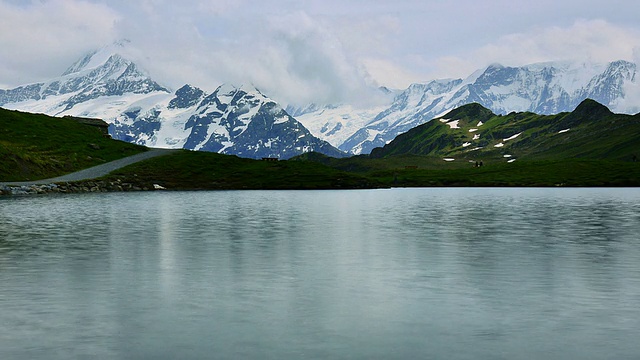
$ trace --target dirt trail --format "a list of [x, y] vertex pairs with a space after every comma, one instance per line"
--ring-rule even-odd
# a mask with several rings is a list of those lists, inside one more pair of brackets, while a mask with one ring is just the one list
[[98, 178], [106, 175], [113, 171], [132, 164], [155, 157], [167, 155], [179, 151], [175, 149], [150, 149], [148, 151], [113, 161], [93, 167], [76, 172], [54, 178], [31, 181], [19, 182], [0, 182], [0, 186], [12, 185], [21, 186], [44, 184], [48, 184], [60, 182], [67, 182], [87, 180]]

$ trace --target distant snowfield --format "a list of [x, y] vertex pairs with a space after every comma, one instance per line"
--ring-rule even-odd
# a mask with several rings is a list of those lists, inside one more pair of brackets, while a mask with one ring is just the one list
[[[383, 105], [365, 109], [352, 106], [353, 105], [340, 105], [338, 106], [328, 106], [317, 111], [295, 116], [296, 119], [315, 136], [337, 147], [341, 145], [359, 130], [363, 128], [380, 113], [387, 109], [389, 105]], [[376, 132], [369, 132], [369, 140], [373, 140], [378, 133]]]

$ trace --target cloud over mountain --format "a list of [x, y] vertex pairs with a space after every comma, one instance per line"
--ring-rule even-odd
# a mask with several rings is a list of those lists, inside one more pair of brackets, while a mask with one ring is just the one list
[[59, 75], [69, 63], [87, 51], [124, 38], [130, 39], [137, 52], [129, 56], [161, 81], [176, 88], [187, 82], [211, 90], [222, 83], [252, 83], [286, 103], [371, 101], [373, 95], [367, 91], [374, 84], [403, 88], [412, 83], [447, 77], [459, 77], [495, 62], [515, 66], [542, 61], [575, 59], [605, 62], [620, 59], [633, 61], [633, 51], [640, 46], [640, 29], [634, 16], [640, 9], [640, 3], [625, 3], [571, 0], [562, 2], [542, 1], [514, 5], [504, 0], [485, 2], [458, 0], [444, 2], [404, 1], [314, 1], [270, 0], [259, 2], [240, 0], [197, 0], [186, 2], [159, 0], [132, 1], [120, 0], [0, 0], [0, 85], [4, 88], [37, 81]]

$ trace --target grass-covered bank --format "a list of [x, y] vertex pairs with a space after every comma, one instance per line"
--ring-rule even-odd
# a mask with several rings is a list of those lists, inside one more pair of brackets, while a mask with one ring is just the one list
[[169, 189], [181, 190], [190, 189], [339, 189], [397, 187], [433, 187], [456, 186], [483, 187], [551, 187], [556, 186], [579, 187], [601, 187], [640, 186], [640, 163], [602, 160], [578, 159], [563, 160], [523, 161], [511, 163], [488, 163], [481, 167], [467, 165], [438, 163], [435, 167], [425, 167], [433, 160], [425, 159], [422, 167], [398, 166], [391, 158], [385, 163], [376, 160], [373, 166], [363, 160], [359, 167], [361, 171], [346, 171], [310, 161], [290, 161], [268, 162], [212, 153], [183, 151], [176, 154], [157, 158], [126, 167], [111, 174], [104, 180], [134, 183], [139, 187], [150, 188], [157, 184]]
[[576, 159], [568, 160], [524, 161], [512, 163], [498, 163], [486, 165], [478, 168], [469, 166], [464, 168], [400, 169], [371, 172], [368, 176], [390, 186], [409, 187], [449, 186], [490, 187], [544, 187], [559, 186], [582, 187], [601, 187], [640, 186], [640, 163], [602, 160]]
[[462, 161], [446, 162], [441, 157], [412, 155], [395, 155], [382, 158], [373, 158], [366, 156], [358, 156], [342, 159], [329, 158], [320, 154], [306, 154], [295, 159], [299, 161], [315, 161], [337, 169], [361, 175], [379, 182], [387, 186], [410, 187], [445, 186], [628, 186], [640, 186], [640, 162], [600, 159], [573, 158], [520, 160], [510, 163], [501, 157], [484, 159], [482, 167], [475, 167], [475, 162]]
[[154, 184], [174, 190], [253, 189], [342, 189], [373, 188], [383, 186], [375, 179], [335, 169], [324, 165], [312, 162], [280, 161], [274, 162], [248, 159], [208, 152], [197, 152], [184, 150], [177, 153], [149, 160], [128, 166], [112, 173], [103, 179], [136, 184], [140, 187], [152, 188]]

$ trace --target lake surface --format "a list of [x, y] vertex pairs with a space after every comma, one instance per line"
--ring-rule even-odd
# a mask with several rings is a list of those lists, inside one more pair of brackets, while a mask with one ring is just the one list
[[79, 358], [132, 359], [339, 359], [637, 359], [640, 354], [640, 189], [444, 189], [438, 188], [353, 191], [262, 191], [122, 193], [0, 198], [0, 359], [70, 359]]

